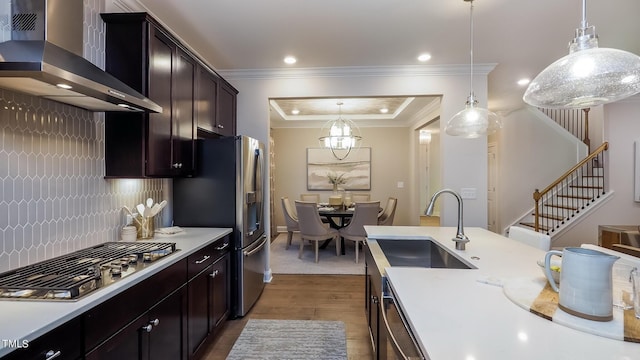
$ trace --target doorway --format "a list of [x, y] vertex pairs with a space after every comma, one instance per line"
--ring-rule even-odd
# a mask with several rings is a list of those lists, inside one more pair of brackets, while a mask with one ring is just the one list
[[418, 146], [418, 154], [417, 159], [419, 172], [418, 176], [419, 180], [419, 189], [418, 193], [419, 199], [419, 209], [420, 225], [433, 226], [440, 226], [440, 208], [438, 203], [435, 204], [434, 212], [432, 216], [425, 216], [424, 213], [431, 197], [441, 186], [440, 139], [440, 119], [438, 117], [417, 130]]

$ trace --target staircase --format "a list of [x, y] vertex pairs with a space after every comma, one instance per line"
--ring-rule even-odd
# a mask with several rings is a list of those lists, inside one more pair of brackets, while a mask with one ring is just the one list
[[[533, 192], [534, 206], [530, 214], [517, 221], [517, 225], [535, 230], [552, 236], [557, 234], [600, 202], [606, 197], [608, 189], [605, 168], [605, 161], [604, 152], [609, 148], [606, 141], [585, 158], [548, 186], [541, 191], [537, 189]], [[541, 110], [546, 114], [589, 146], [588, 125], [588, 109], [583, 110]]]

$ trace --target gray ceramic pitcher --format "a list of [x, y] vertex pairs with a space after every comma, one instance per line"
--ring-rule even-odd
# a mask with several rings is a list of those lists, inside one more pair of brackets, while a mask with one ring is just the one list
[[[546, 253], [545, 260], [545, 273], [550, 285], [559, 295], [559, 307], [567, 313], [584, 318], [597, 321], [609, 321], [613, 319], [612, 272], [613, 264], [619, 257], [594, 250], [576, 247], [567, 247], [563, 251], [553, 250]], [[560, 277], [560, 288], [556, 285], [551, 273], [550, 260], [553, 255], [562, 257]]]

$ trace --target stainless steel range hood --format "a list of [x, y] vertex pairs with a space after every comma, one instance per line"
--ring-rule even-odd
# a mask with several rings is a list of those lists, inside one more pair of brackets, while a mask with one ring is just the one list
[[83, 0], [0, 0], [0, 42], [0, 78], [0, 87], [18, 91], [68, 104], [93, 111], [134, 111], [163, 112], [161, 107], [82, 57], [83, 39]]

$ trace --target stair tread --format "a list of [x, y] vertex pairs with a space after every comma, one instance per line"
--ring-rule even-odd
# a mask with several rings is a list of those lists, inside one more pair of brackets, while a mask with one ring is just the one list
[[603, 189], [603, 187], [602, 186], [586, 185], [571, 185], [568, 187], [575, 188], [593, 189]]
[[[545, 213], [539, 214], [540, 217], [546, 218], [554, 220], [561, 221], [565, 219], [565, 217], [563, 216], [556, 215]], [[532, 216], [535, 216], [535, 214], [532, 214]]]
[[593, 198], [592, 196], [584, 196], [574, 195], [562, 194], [558, 194], [557, 197], [568, 198], [574, 199], [589, 200]]
[[551, 207], [563, 209], [572, 210], [578, 210], [579, 208], [580, 207], [566, 205], [560, 204], [550, 204], [548, 203], [543, 205], [546, 207]]

